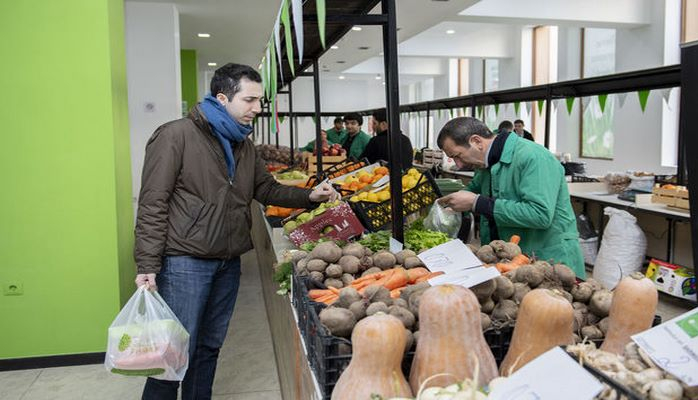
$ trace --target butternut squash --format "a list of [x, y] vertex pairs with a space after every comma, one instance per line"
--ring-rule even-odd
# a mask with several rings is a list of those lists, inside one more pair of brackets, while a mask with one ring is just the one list
[[[469, 379], [477, 379], [478, 385], [482, 386], [498, 376], [496, 361], [482, 333], [480, 306], [476, 297], [472, 291], [461, 286], [451, 285], [441, 285], [427, 289], [420, 298], [419, 313], [419, 338], [410, 374], [410, 384], [415, 394], [424, 381], [435, 374], [451, 374], [451, 376], [442, 376], [429, 380], [427, 387], [443, 387]], [[473, 375], [479, 370], [477, 378]]]
[[407, 339], [404, 325], [398, 318], [382, 313], [378, 313], [363, 319], [357, 323], [351, 336], [353, 352], [350, 364], [343, 372], [334, 388], [331, 396], [331, 400], [369, 400], [372, 394], [380, 395], [384, 398], [401, 397], [412, 397], [412, 391], [401, 369], [401, 364]]
[[654, 318], [658, 301], [658, 295], [656, 287], [652, 281], [639, 272], [635, 272], [621, 280], [614, 290], [609, 315], [608, 331], [605, 340], [599, 349], [617, 354], [622, 356], [626, 344], [630, 342], [631, 336], [650, 328]]
[[574, 313], [572, 305], [562, 295], [547, 289], [534, 289], [524, 296], [520, 306], [511, 342], [510, 347], [500, 367], [500, 372], [504, 377], [509, 375], [540, 355], [557, 346], [573, 344], [573, 327]]

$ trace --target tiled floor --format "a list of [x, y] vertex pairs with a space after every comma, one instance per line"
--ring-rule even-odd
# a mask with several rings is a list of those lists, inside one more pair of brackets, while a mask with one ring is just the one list
[[[220, 353], [213, 391], [215, 400], [281, 400], [277, 370], [269, 327], [262, 294], [256, 257], [253, 251], [242, 257], [243, 272], [238, 298], [226, 341]], [[0, 372], [0, 400], [117, 400], [140, 399], [144, 378], [125, 377], [112, 374], [106, 371], [102, 365], [88, 365], [82, 366]]]

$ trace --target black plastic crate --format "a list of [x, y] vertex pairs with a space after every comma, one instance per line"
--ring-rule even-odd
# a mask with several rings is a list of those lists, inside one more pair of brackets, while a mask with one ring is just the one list
[[[416, 186], [408, 191], [402, 193], [403, 201], [403, 216], [407, 216], [433, 205], [436, 200], [441, 197], [441, 193], [435, 180], [429, 171], [425, 171], [420, 177]], [[391, 207], [391, 199], [378, 203], [360, 201], [349, 203], [352, 207], [364, 226], [370, 231], [375, 232], [383, 229], [392, 222]]]
[[510, 346], [513, 333], [513, 326], [508, 326], [506, 327], [490, 329], [484, 332], [484, 336], [487, 343], [494, 356], [497, 366], [501, 364]]
[[306, 277], [300, 277], [294, 273], [292, 280], [293, 285], [292, 298], [292, 304], [296, 311], [298, 321], [298, 325], [301, 337], [307, 344], [308, 331], [311, 323], [310, 316], [311, 301], [308, 294], [307, 284], [308, 278]]
[[[623, 398], [627, 400], [642, 400], [645, 398], [637, 394], [629, 388], [619, 383], [601, 371], [585, 363], [581, 363], [582, 367], [603, 383], [607, 384], [610, 387], [615, 390], [617, 394], [616, 398]], [[573, 354], [567, 352], [568, 355], [579, 363], [579, 359]], [[562, 350], [565, 350], [564, 346], [561, 346]]]

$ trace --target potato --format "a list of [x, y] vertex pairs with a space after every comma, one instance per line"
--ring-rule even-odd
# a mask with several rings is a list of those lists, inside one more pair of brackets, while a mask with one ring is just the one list
[[[371, 269], [373, 266], [373, 261], [372, 257], [368, 256], [364, 256], [364, 257], [360, 259], [361, 269], [364, 270]], [[380, 268], [378, 268], [378, 272], [381, 272]]]
[[586, 283], [590, 285], [592, 288], [594, 292], [598, 290], [607, 289], [601, 283], [596, 280], [592, 278], [590, 278], [586, 280]]
[[596, 326], [594, 325], [590, 325], [583, 327], [581, 330], [581, 337], [590, 340], [602, 339], [604, 336], [603, 332]]
[[323, 283], [323, 282], [325, 278], [323, 272], [313, 271], [309, 274], [311, 280], [315, 282]]
[[595, 314], [591, 312], [587, 312], [587, 323], [588, 325], [592, 325], [597, 324], [600, 320], [601, 318]]
[[588, 308], [586, 304], [579, 302], [573, 302], [572, 305], [574, 310], [579, 310], [585, 313], [588, 312]]
[[368, 301], [364, 300], [360, 300], [353, 303], [349, 306], [349, 310], [354, 314], [356, 321], [360, 320], [366, 316], [366, 311], [368, 307], [370, 304]]
[[328, 287], [333, 287], [339, 289], [343, 288], [343, 283], [341, 280], [333, 278], [329, 278], [324, 281], [324, 285]]
[[358, 273], [361, 264], [360, 259], [352, 255], [344, 255], [339, 259], [338, 263], [344, 273], [353, 274]]
[[325, 270], [325, 275], [329, 278], [341, 278], [343, 273], [343, 270], [341, 266], [337, 264], [330, 264]]
[[417, 330], [416, 329], [413, 333], [413, 338], [416, 345], [418, 343], [419, 335], [419, 331]]
[[496, 289], [492, 296], [495, 301], [505, 299], [511, 298], [514, 294], [514, 286], [511, 280], [504, 276], [498, 276], [494, 279], [496, 283]]
[[512, 298], [513, 300], [516, 304], [520, 304], [526, 294], [528, 294], [531, 290], [531, 288], [525, 283], [521, 282], [517, 282], [515, 283], [514, 284], [514, 294]]
[[355, 302], [359, 301], [363, 299], [362, 295], [353, 287], [344, 287], [339, 292], [338, 300], [334, 303], [337, 307], [348, 308]]
[[496, 305], [496, 303], [490, 298], [481, 304], [481, 312], [484, 313], [491, 314], [494, 309]]
[[363, 246], [359, 243], [348, 243], [342, 250], [342, 255], [345, 256], [353, 256], [359, 259], [363, 258], [365, 254], [365, 250]]
[[373, 255], [373, 265], [380, 268], [384, 270], [390, 269], [394, 267], [396, 263], [396, 259], [394, 255], [387, 251], [380, 251]]
[[405, 353], [409, 352], [412, 348], [414, 344], [415, 343], [413, 334], [411, 330], [407, 329], [406, 330], [406, 334]]
[[412, 250], [404, 249], [395, 254], [397, 264], [404, 265], [406, 259], [412, 257], [416, 257], [416, 253]]
[[404, 261], [404, 265], [403, 265], [405, 269], [409, 269], [419, 267], [423, 267], [424, 265], [422, 261], [422, 260], [415, 256], [416, 257], [407, 257]]
[[592, 285], [586, 282], [582, 282], [572, 287], [571, 293], [575, 302], [587, 303], [590, 299], [594, 291]]
[[332, 335], [342, 337], [350, 337], [353, 329], [356, 323], [357, 322], [353, 313], [347, 309], [335, 307], [329, 307], [322, 310], [319, 315], [320, 320], [323, 325], [328, 328], [328, 329]]
[[409, 309], [409, 306], [407, 301], [401, 298], [395, 298], [397, 299], [393, 299], [393, 306], [397, 306]]
[[345, 273], [344, 273], [341, 278], [342, 281], [345, 287], [350, 285], [355, 279], [353, 275]]
[[291, 260], [295, 266], [300, 260], [305, 259], [308, 255], [308, 253], [304, 251], [300, 250], [296, 251], [294, 251], [291, 256]]
[[496, 289], [496, 281], [493, 279], [491, 279], [476, 285], [469, 289], [476, 295], [477, 299], [481, 302], [485, 301], [490, 298]]
[[419, 306], [421, 297], [423, 293], [423, 291], [419, 291], [411, 294], [408, 301], [409, 309], [418, 319], [419, 313]]
[[532, 265], [523, 265], [516, 269], [512, 282], [518, 282], [527, 284], [531, 288], [536, 288], [543, 282], [545, 277], [544, 273]]
[[609, 323], [610, 320], [609, 317], [604, 317], [606, 318], [602, 318], [597, 324], [598, 327], [603, 333], [605, 337], [608, 331]]
[[362, 277], [368, 275], [375, 273], [381, 272], [382, 271], [380, 268], [376, 267], [372, 267], [368, 269], [361, 274]]
[[492, 318], [495, 320], [504, 321], [515, 320], [517, 316], [518, 312], [518, 307], [514, 301], [506, 299], [499, 302], [495, 307], [492, 312]]
[[481, 326], [483, 331], [485, 331], [491, 327], [492, 323], [491, 318], [486, 314], [481, 312], [480, 316], [481, 318]]
[[493, 249], [490, 245], [483, 245], [477, 250], [476, 255], [480, 260], [487, 264], [494, 263], [498, 262], [498, 258]]
[[318, 259], [311, 259], [307, 264], [307, 269], [312, 272], [315, 271], [320, 272], [324, 272], [328, 264], [324, 260]]
[[408, 309], [393, 305], [388, 308], [388, 314], [397, 317], [403, 324], [407, 329], [411, 329], [414, 324], [416, 319], [413, 313], [411, 313]]
[[595, 292], [590, 299], [588, 308], [590, 312], [602, 318], [608, 316], [610, 309], [612, 301], [612, 292], [604, 289]]
[[493, 250], [495, 253], [504, 249], [506, 242], [502, 240], [494, 240], [490, 242], [489, 245]]
[[366, 310], [366, 314], [367, 316], [371, 316], [377, 313], [378, 312], [388, 313], [388, 307], [385, 303], [381, 302], [374, 302], [376, 303], [371, 303]]
[[386, 288], [380, 285], [370, 285], [364, 289], [364, 296], [368, 301], [372, 303], [377, 302], [382, 302], [387, 305], [392, 305], [392, 299], [390, 296], [390, 291]]
[[567, 291], [563, 289], [564, 290], [560, 290], [559, 293], [561, 295], [571, 303], [575, 302], [574, 301], [573, 296]]
[[542, 260], [536, 260], [532, 265], [538, 270], [544, 273], [544, 279], [549, 281], [554, 280], [555, 280], [554, 270], [552, 266], [547, 262]]
[[509, 242], [505, 242], [502, 248], [495, 250], [496, 255], [500, 259], [506, 259], [511, 260], [515, 257], [521, 254], [521, 249], [517, 244]]
[[572, 288], [576, 283], [576, 276], [574, 272], [570, 268], [563, 264], [556, 264], [553, 266], [554, 274], [557, 279], [562, 285], [565, 288]]
[[581, 310], [574, 310], [573, 329], [574, 332], [579, 332], [579, 330], [583, 327], [588, 325], [587, 314], [587, 313]]
[[320, 259], [328, 263], [335, 263], [341, 258], [342, 254], [342, 249], [337, 246], [334, 242], [324, 242], [319, 244], [312, 250], [310, 254], [311, 258], [316, 259]]
[[420, 283], [412, 285], [408, 285], [406, 288], [401, 291], [400, 298], [405, 299], [403, 300], [408, 301], [412, 293], [424, 291], [432, 286], [427, 282], [420, 282]]

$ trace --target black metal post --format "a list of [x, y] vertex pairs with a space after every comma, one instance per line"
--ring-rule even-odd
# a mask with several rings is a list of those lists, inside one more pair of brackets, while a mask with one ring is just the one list
[[544, 146], [549, 149], [550, 145], [550, 125], [552, 105], [552, 99], [551, 90], [548, 85], [547, 93], [545, 101], [546, 101], [545, 114], [545, 127]]
[[[273, 114], [271, 115], [272, 123], [273, 123], [275, 128], [275, 143], [277, 150], [279, 147], [279, 145], [280, 123], [277, 127], [277, 116]], [[278, 107], [278, 103], [277, 106], [275, 107]], [[278, 114], [278, 109], [277, 112]]]
[[390, 171], [391, 208], [392, 224], [392, 235], [397, 241], [404, 242], [404, 225], [402, 195], [402, 173], [400, 153], [400, 144], [401, 138], [399, 112], [399, 90], [398, 71], [397, 38], [396, 9], [395, 0], [381, 0], [382, 11], [387, 17], [387, 23], [383, 24], [383, 41], [384, 63], [386, 82], [386, 94], [389, 143]]
[[476, 106], [475, 97], [472, 98], [471, 107], [471, 117], [476, 118]]
[[430, 133], [429, 125], [430, 113], [430, 107], [428, 103], [427, 102], [426, 117], [426, 147], [431, 148]]
[[323, 169], [322, 162], [322, 148], [321, 129], [320, 122], [321, 124], [320, 88], [319, 67], [317, 58], [313, 62], [314, 97], [315, 107], [316, 138], [315, 143], [317, 162], [317, 170], [316, 174], [318, 181], [321, 179]]
[[687, 177], [687, 186], [690, 194], [689, 199], [691, 231], [693, 262], [694, 267], [698, 266], [698, 210], [698, 157], [694, 156], [698, 153], [698, 134], [688, 134], [698, 126], [698, 115], [695, 111], [698, 107], [698, 70], [698, 41], [682, 45], [681, 53], [681, 91], [679, 125], [679, 138], [683, 138], [686, 155], [695, 155], [686, 157]]
[[271, 129], [272, 119], [270, 102], [267, 106], [267, 111], [269, 115], [267, 123], [267, 143], [270, 144], [272, 143], [271, 138]]
[[[261, 127], [260, 131], [261, 137], [261, 143], [265, 145], [266, 131], [266, 127], [268, 120], [267, 122], [266, 116], [265, 117], [261, 117]], [[266, 115], [266, 110], [265, 112], [266, 105], [262, 105], [262, 112]]]
[[294, 138], [294, 124], [293, 109], [293, 105], [292, 82], [289, 82], [288, 87], [289, 111], [288, 117], [289, 121], [290, 129], [290, 166], [295, 166], [295, 160], [294, 153], [295, 149]]

